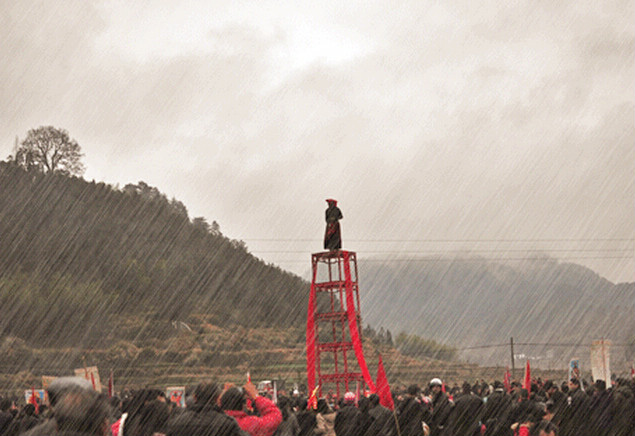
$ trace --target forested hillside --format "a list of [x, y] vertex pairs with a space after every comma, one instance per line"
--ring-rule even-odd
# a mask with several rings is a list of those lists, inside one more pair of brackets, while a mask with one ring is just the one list
[[192, 313], [203, 314], [224, 324], [287, 326], [303, 323], [308, 296], [308, 284], [298, 277], [267, 264], [248, 253], [244, 243], [224, 237], [215, 221], [211, 226], [202, 218], [190, 219], [184, 205], [175, 199], [169, 200], [156, 189], [142, 182], [119, 189], [108, 185], [50, 172], [27, 171], [15, 165], [2, 162], [0, 168], [0, 328], [3, 335], [13, 334], [35, 345], [85, 345], [118, 328], [115, 316], [133, 315], [160, 321], [186, 320]]

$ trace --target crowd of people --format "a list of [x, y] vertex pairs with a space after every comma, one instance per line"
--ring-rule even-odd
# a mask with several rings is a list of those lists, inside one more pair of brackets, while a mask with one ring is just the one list
[[212, 383], [202, 383], [186, 391], [185, 408], [171, 402], [161, 390], [141, 389], [110, 397], [96, 392], [87, 380], [76, 377], [62, 377], [52, 382], [48, 388], [48, 404], [28, 403], [18, 407], [16, 398], [0, 398], [0, 436], [88, 435], [101, 436], [248, 436], [516, 436], [635, 436], [635, 382], [620, 377], [607, 386], [601, 379], [590, 385], [575, 378], [561, 384], [548, 380], [535, 380], [530, 389], [523, 389], [519, 383], [513, 382], [507, 386], [497, 380], [491, 384], [482, 381], [449, 388], [437, 377], [422, 387], [413, 385], [395, 390], [392, 394], [392, 410], [383, 406], [377, 393], [367, 396], [349, 392], [339, 399], [330, 393], [316, 401], [296, 391], [287, 396], [282, 390], [274, 398], [259, 391], [249, 382], [242, 387]]

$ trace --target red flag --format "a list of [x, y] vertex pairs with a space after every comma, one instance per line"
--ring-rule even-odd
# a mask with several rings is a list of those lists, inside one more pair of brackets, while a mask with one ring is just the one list
[[34, 405], [36, 414], [39, 414], [39, 406], [37, 400], [37, 395], [35, 390], [33, 386], [32, 389], [32, 393], [30, 398], [29, 399], [29, 403]]
[[386, 375], [381, 355], [379, 357], [378, 370], [376, 384], [376, 392], [380, 399], [380, 404], [389, 409], [394, 411], [394, 404], [389, 385]]
[[109, 398], [112, 398], [114, 394], [114, 382], [113, 371], [111, 368], [108, 384], [108, 394]]
[[446, 385], [444, 381], [442, 383], [442, 392], [445, 393], [446, 393]]
[[523, 388], [528, 390], [528, 399], [531, 389], [531, 384], [530, 365], [529, 360], [527, 360], [526, 363], [525, 373], [524, 375]]
[[511, 392], [511, 374], [509, 370], [509, 367], [507, 367], [506, 370], [504, 377], [504, 381], [503, 382], [506, 392], [509, 393]]
[[317, 408], [317, 402], [318, 402], [317, 398], [317, 394], [319, 389], [319, 385], [313, 389], [313, 390], [308, 400], [307, 405], [307, 410], [312, 410], [310, 409], [316, 410]]
[[631, 368], [631, 378], [634, 379], [635, 379], [635, 365], [632, 365]]
[[90, 376], [91, 381], [93, 389], [94, 390], [96, 390], [96, 387], [94, 375], [91, 371]]

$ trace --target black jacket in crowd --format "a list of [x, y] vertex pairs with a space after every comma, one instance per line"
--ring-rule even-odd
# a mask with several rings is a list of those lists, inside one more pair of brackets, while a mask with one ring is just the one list
[[613, 436], [631, 436], [635, 435], [635, 401], [633, 392], [629, 386], [619, 386], [613, 390], [613, 406], [614, 410], [613, 415]]
[[486, 428], [485, 436], [508, 436], [510, 431], [508, 424], [509, 424], [508, 420], [512, 406], [511, 396], [503, 391], [496, 391], [488, 397], [484, 407], [484, 411], [481, 419]]
[[566, 407], [561, 420], [560, 436], [594, 436], [589, 426], [590, 400], [587, 394], [579, 388], [569, 393]]
[[430, 412], [427, 406], [413, 397], [408, 396], [400, 403], [397, 410], [398, 420], [400, 432], [402, 436], [423, 436], [423, 429], [422, 422], [426, 422], [430, 421]]
[[447, 427], [444, 436], [476, 436], [480, 435], [480, 421], [483, 410], [483, 401], [476, 395], [472, 393], [461, 395], [456, 401], [453, 409], [449, 417]]
[[590, 399], [590, 415], [589, 419], [590, 429], [590, 433], [597, 436], [609, 436], [612, 427], [613, 413], [612, 390], [604, 390], [602, 391], [596, 391]]
[[430, 428], [430, 436], [440, 436], [443, 434], [453, 407], [453, 403], [451, 403], [447, 394], [442, 392], [438, 392], [440, 393], [432, 398], [432, 413], [428, 424]]
[[353, 405], [347, 405], [338, 410], [334, 423], [334, 430], [337, 436], [359, 436], [359, 430], [361, 415], [361, 413], [358, 408]]
[[236, 420], [230, 417], [217, 407], [194, 405], [191, 409], [170, 418], [167, 425], [167, 436], [244, 436], [245, 434], [240, 428]]
[[393, 412], [380, 404], [369, 410], [369, 414], [373, 419], [371, 424], [365, 432], [365, 436], [379, 436], [388, 434], [391, 424], [394, 419]]

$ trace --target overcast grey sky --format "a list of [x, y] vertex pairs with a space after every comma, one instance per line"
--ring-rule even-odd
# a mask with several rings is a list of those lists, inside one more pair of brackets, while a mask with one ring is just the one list
[[612, 281], [635, 281], [635, 52], [634, 1], [401, 1], [259, 1], [255, 2], [199, 1], [0, 1], [0, 102], [0, 159], [11, 154], [16, 135], [22, 139], [30, 128], [48, 124], [67, 129], [85, 151], [86, 179], [122, 185], [142, 180], [185, 203], [191, 215], [217, 221], [226, 236], [243, 240], [256, 255], [299, 274], [310, 268], [310, 252], [321, 251], [325, 197], [335, 197], [342, 209], [344, 248], [356, 251], [360, 257], [446, 253], [468, 250], [489, 258], [528, 256], [522, 250], [543, 250], [557, 258], [588, 266]]

